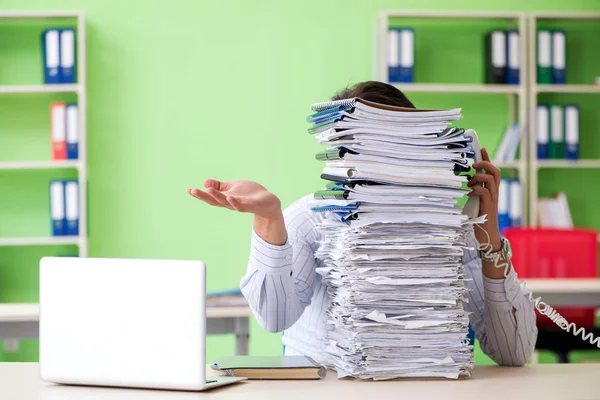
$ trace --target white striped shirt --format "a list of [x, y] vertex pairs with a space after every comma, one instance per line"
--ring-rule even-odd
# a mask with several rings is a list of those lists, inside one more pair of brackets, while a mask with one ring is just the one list
[[[320, 235], [316, 227], [324, 218], [323, 213], [312, 212], [309, 204], [312, 194], [297, 201], [284, 211], [287, 234], [287, 242], [280, 246], [268, 244], [253, 231], [251, 253], [246, 276], [241, 279], [241, 289], [260, 325], [269, 332], [284, 332], [283, 339], [286, 355], [306, 355], [321, 361], [325, 343], [329, 298], [325, 285], [315, 270], [323, 263], [314, 257]], [[465, 251], [463, 262], [465, 266], [466, 283], [469, 288], [464, 306], [469, 315], [471, 325], [484, 353], [501, 365], [524, 365], [534, 350], [537, 336], [536, 320], [533, 305], [524, 294], [518, 283], [516, 273], [512, 270], [506, 279], [491, 279], [483, 276], [480, 259], [477, 250]], [[476, 238], [472, 235], [469, 247], [477, 248]]]

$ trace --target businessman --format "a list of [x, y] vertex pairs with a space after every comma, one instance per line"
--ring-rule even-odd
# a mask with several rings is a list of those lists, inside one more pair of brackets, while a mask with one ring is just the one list
[[[256, 182], [242, 180], [225, 182], [209, 179], [204, 182], [204, 189], [187, 189], [188, 194], [210, 205], [254, 214], [251, 253], [246, 276], [241, 279], [241, 289], [260, 325], [270, 332], [284, 332], [285, 355], [307, 355], [321, 361], [325, 345], [327, 314], [330, 300], [325, 285], [315, 270], [323, 263], [314, 257], [320, 237], [316, 227], [326, 216], [322, 213], [312, 212], [309, 205], [310, 195], [303, 197], [283, 211], [278, 197]], [[493, 260], [510, 261], [510, 243], [499, 234], [497, 209], [500, 172], [491, 162], [486, 150], [482, 149], [483, 162], [475, 163], [474, 168], [486, 171], [473, 175], [468, 184], [472, 191], [467, 195], [481, 198], [480, 215], [487, 214], [487, 221], [474, 229], [468, 244], [476, 250], [479, 243], [491, 243], [492, 249], [486, 253], [475, 250], [465, 252], [463, 259], [469, 292], [464, 307], [469, 313], [470, 322], [483, 351], [500, 365], [520, 366], [526, 363], [535, 348], [537, 330], [533, 306], [519, 286], [513, 269], [505, 278], [503, 269], [495, 268]], [[401, 91], [385, 83], [368, 81], [340, 91], [331, 100], [358, 97], [383, 104], [411, 108], [415, 107]]]

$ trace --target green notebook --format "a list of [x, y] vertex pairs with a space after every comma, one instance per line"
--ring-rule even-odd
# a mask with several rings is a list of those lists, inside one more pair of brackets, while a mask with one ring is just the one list
[[228, 376], [239, 377], [245, 377], [249, 379], [320, 379], [325, 377], [326, 373], [326, 369], [309, 357], [301, 356], [233, 356], [229, 357], [223, 357], [216, 359], [212, 366], [213, 369], [224, 371]]

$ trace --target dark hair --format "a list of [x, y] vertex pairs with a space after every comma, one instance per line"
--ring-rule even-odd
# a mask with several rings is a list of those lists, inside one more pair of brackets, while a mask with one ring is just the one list
[[365, 81], [346, 88], [336, 93], [332, 98], [332, 100], [338, 100], [357, 97], [366, 100], [387, 105], [409, 108], [415, 108], [415, 107], [400, 90], [391, 85], [382, 82], [374, 81]]

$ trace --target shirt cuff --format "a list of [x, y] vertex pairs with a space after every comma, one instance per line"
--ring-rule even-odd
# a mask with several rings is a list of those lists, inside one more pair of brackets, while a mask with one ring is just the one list
[[506, 278], [498, 279], [494, 279], [487, 277], [483, 274], [482, 275], [485, 295], [485, 299], [491, 302], [498, 303], [509, 303], [514, 306], [515, 297], [517, 297], [520, 291], [516, 275], [512, 267]]
[[290, 271], [292, 266], [293, 249], [286, 238], [286, 243], [282, 245], [273, 245], [263, 240], [253, 229], [252, 234], [252, 241], [251, 262], [260, 270], [267, 274], [277, 275], [291, 272]]

